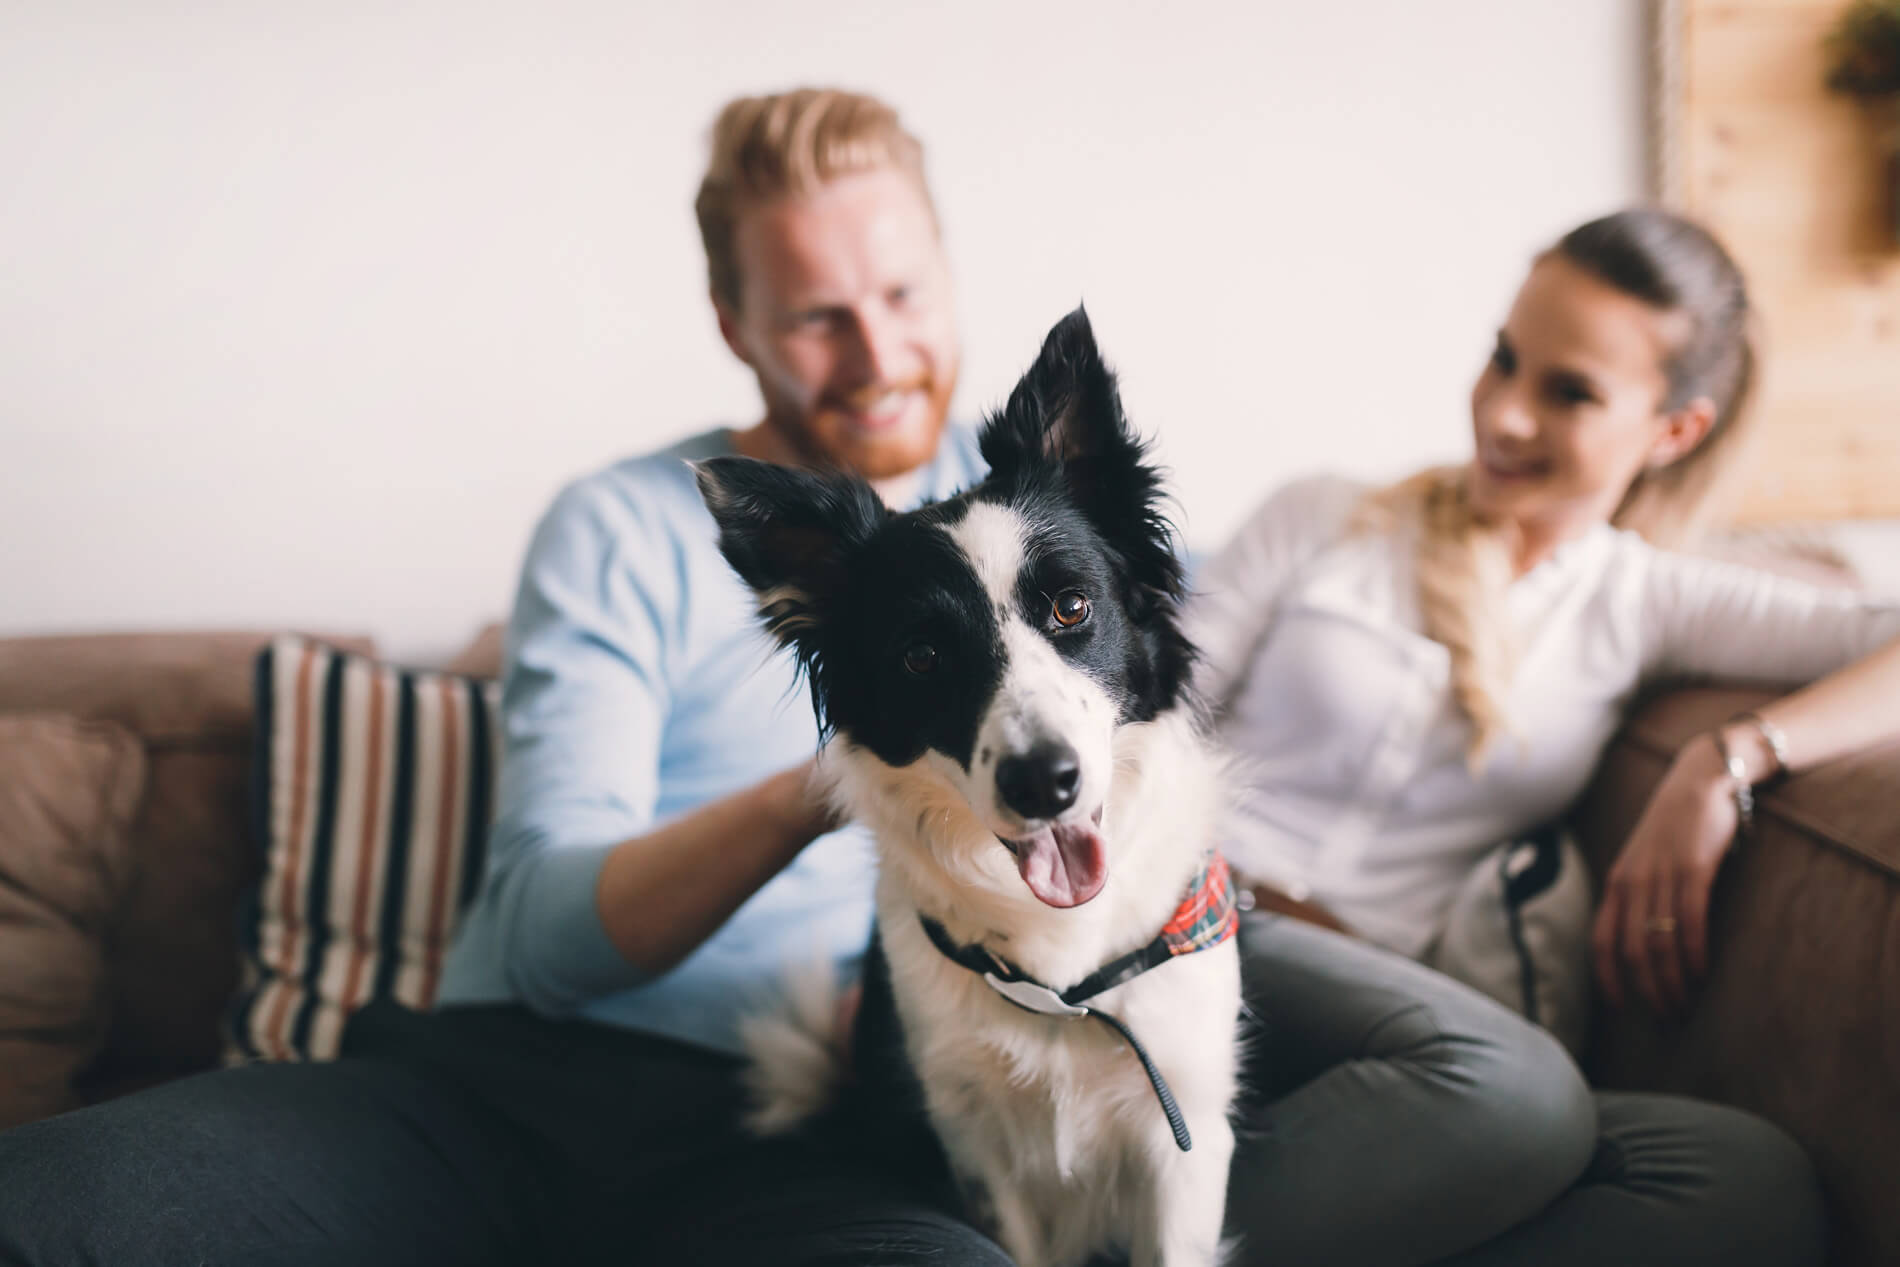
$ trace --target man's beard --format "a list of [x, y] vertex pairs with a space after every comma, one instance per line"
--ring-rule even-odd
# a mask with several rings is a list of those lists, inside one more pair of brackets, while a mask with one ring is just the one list
[[[825, 469], [846, 469], [874, 482], [894, 478], [913, 472], [933, 459], [945, 425], [956, 379], [954, 367], [947, 375], [924, 374], [896, 384], [881, 384], [854, 392], [842, 405], [834, 400], [822, 401], [810, 415], [768, 394], [767, 425], [798, 454], [802, 464]], [[884, 437], [853, 432], [847, 424], [826, 423], [825, 414], [864, 406], [892, 390], [924, 393], [924, 424], [921, 428], [907, 423], [903, 434]]]

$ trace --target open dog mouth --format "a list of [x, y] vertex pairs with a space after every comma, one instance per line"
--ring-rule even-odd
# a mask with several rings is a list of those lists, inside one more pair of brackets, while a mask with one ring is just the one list
[[1103, 813], [1099, 806], [1086, 822], [1054, 823], [1022, 838], [997, 838], [1015, 857], [1020, 875], [1037, 899], [1056, 909], [1080, 906], [1098, 895], [1108, 875], [1104, 841], [1099, 831]]

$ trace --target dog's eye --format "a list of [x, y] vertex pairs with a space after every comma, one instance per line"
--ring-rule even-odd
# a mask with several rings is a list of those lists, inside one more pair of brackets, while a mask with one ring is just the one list
[[909, 672], [920, 676], [931, 673], [937, 667], [938, 655], [934, 647], [927, 643], [920, 642], [909, 645], [904, 654], [904, 665]]
[[1054, 602], [1053, 616], [1057, 624], [1064, 627], [1073, 627], [1079, 625], [1088, 619], [1091, 609], [1088, 598], [1078, 591], [1071, 590], [1058, 595]]

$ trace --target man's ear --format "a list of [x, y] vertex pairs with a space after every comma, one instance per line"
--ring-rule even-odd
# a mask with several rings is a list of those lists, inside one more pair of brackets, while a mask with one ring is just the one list
[[693, 464], [701, 495], [718, 525], [720, 552], [755, 594], [766, 629], [782, 644], [794, 647], [804, 659], [812, 649], [801, 641], [819, 626], [827, 607], [843, 587], [851, 552], [868, 539], [890, 513], [868, 484], [859, 477], [837, 473], [815, 473], [742, 457], [720, 457]]
[[739, 333], [737, 314], [725, 299], [715, 292], [711, 292], [710, 296], [716, 315], [719, 331], [726, 345], [735, 357], [748, 366], [752, 365], [752, 359]]
[[1677, 410], [1662, 416], [1663, 429], [1652, 444], [1646, 463], [1649, 468], [1658, 469], [1672, 465], [1690, 453], [1706, 438], [1713, 427], [1717, 411], [1713, 400], [1706, 396], [1697, 396]]

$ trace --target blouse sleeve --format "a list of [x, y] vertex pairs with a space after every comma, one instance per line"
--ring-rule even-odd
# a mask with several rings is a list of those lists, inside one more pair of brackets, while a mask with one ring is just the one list
[[1364, 490], [1350, 481], [1331, 477], [1310, 477], [1283, 486], [1261, 504], [1226, 545], [1193, 577], [1193, 593], [1186, 614], [1186, 628], [1201, 657], [1194, 682], [1199, 695], [1217, 715], [1226, 710], [1271, 621], [1276, 597], [1295, 570], [1341, 532]]
[[1784, 684], [1806, 683], [1852, 663], [1900, 636], [1900, 604], [1874, 599], [1860, 592], [1822, 587], [1727, 562], [1649, 549], [1642, 587], [1644, 679], [1693, 675]]

